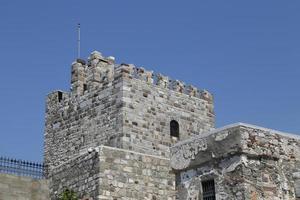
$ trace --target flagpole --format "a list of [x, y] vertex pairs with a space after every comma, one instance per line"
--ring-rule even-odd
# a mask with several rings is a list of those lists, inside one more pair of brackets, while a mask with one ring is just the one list
[[80, 47], [81, 48], [80, 46], [81, 44], [80, 45], [80, 41], [81, 43], [80, 38], [81, 40], [80, 35], [81, 37], [80, 32], [80, 24], [79, 22], [77, 27], [78, 37], [78, 42], [77, 40], [78, 44], [78, 48], [77, 51], [78, 49], [77, 53], [77, 57], [80, 58], [80, 49], [81, 51]]

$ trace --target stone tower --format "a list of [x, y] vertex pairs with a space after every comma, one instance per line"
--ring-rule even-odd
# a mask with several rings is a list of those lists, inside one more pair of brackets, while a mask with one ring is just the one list
[[[63, 187], [70, 187], [79, 192], [81, 197], [88, 196], [94, 199], [105, 199], [106, 190], [112, 192], [103, 186], [109, 182], [103, 183], [104, 172], [101, 163], [105, 167], [110, 163], [119, 164], [113, 160], [119, 157], [119, 161], [126, 158], [126, 165], [132, 161], [132, 154], [137, 155], [139, 159], [168, 164], [169, 154], [169, 147], [180, 140], [184, 140], [196, 135], [212, 130], [214, 125], [213, 97], [207, 90], [201, 90], [177, 80], [172, 80], [167, 77], [130, 64], [115, 64], [114, 57], [105, 57], [95, 51], [90, 56], [87, 62], [78, 58], [72, 65], [71, 86], [71, 92], [55, 91], [47, 95], [46, 110], [46, 119], [44, 153], [45, 162], [49, 170], [49, 177], [53, 184], [51, 190], [53, 200]], [[86, 185], [89, 189], [81, 189], [75, 185], [70, 184], [75, 177], [84, 177], [85, 181], [93, 179], [93, 183]], [[125, 185], [134, 180], [130, 174], [122, 181]], [[175, 177], [169, 176], [171, 183], [166, 183], [172, 188]], [[150, 164], [149, 173], [140, 173], [147, 178], [152, 173]], [[155, 199], [155, 192], [148, 194]], [[119, 152], [111, 158], [113, 152]], [[133, 166], [122, 166], [123, 169]], [[85, 164], [93, 162], [93, 166]], [[147, 168], [141, 162], [142, 168]], [[84, 169], [89, 169], [86, 175]], [[165, 173], [169, 171], [168, 165]], [[64, 183], [61, 178], [64, 177]], [[126, 195], [135, 195], [131, 193]]]

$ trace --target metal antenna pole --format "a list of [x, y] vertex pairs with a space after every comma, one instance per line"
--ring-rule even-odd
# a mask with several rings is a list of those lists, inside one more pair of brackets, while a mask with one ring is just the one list
[[80, 23], [78, 23], [77, 32], [78, 30], [78, 42], [77, 40], [78, 44], [78, 50], [77, 55], [78, 53], [77, 57], [80, 58], [80, 49], [81, 51], [80, 47], [81, 49], [80, 44], [81, 46], [80, 41]]

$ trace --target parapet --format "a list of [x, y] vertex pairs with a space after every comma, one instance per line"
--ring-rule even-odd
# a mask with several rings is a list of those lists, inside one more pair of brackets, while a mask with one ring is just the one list
[[142, 67], [137, 67], [131, 64], [126, 64], [122, 63], [124, 64], [119, 65], [117, 69], [118, 70], [120, 70], [124, 77], [135, 79], [137, 79], [145, 82], [148, 84], [152, 84], [159, 87], [164, 88], [171, 90], [191, 96], [201, 98], [212, 101], [213, 99], [212, 95], [207, 91], [205, 90], [201, 90], [192, 85], [189, 85], [179, 80], [175, 80], [171, 79], [167, 76], [157, 73], [157, 74], [152, 71], [147, 70]]
[[150, 85], [157, 86], [161, 88], [171, 90], [194, 97], [203, 99], [212, 102], [213, 98], [212, 94], [205, 90], [199, 89], [192, 85], [187, 84], [179, 80], [175, 80], [171, 79], [167, 76], [163, 75], [159, 73], [154, 73], [153, 71], [149, 71], [142, 67], [136, 67], [135, 65], [122, 63], [123, 64], [115, 64], [115, 58], [111, 56], [105, 58], [99, 51], [94, 51], [88, 58], [87, 62], [81, 59], [78, 59], [72, 63], [72, 71], [71, 86], [72, 94], [77, 95], [83, 95], [86, 91], [90, 91], [96, 88], [101, 88], [104, 86], [109, 85], [116, 79], [121, 77], [127, 79], [134, 79], [139, 80]]

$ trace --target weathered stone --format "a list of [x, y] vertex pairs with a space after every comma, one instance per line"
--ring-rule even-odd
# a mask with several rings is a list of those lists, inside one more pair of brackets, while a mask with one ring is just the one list
[[[267, 129], [245, 124], [237, 124], [223, 128], [212, 131], [212, 132], [177, 144], [171, 148], [171, 165], [180, 179], [178, 180], [177, 195], [181, 200], [195, 199], [194, 190], [201, 191], [199, 188], [203, 180], [214, 179], [215, 183], [217, 199], [295, 199], [299, 193], [300, 173], [295, 171], [300, 170], [300, 137], [295, 135], [290, 135]], [[200, 143], [197, 141], [206, 141]]]
[[217, 200], [228, 199], [249, 199], [253, 200], [272, 199], [295, 199], [299, 194], [299, 175], [300, 161], [299, 139], [289, 135], [284, 135], [275, 131], [243, 124], [236, 125], [214, 130], [215, 115], [212, 94], [205, 90], [201, 90], [177, 80], [172, 80], [167, 77], [130, 64], [114, 65], [114, 59], [104, 57], [98, 52], [93, 52], [90, 56], [87, 63], [76, 61], [72, 67], [72, 92], [53, 91], [47, 98], [45, 138], [45, 161], [49, 168], [50, 193], [52, 199], [66, 187], [73, 189], [79, 194], [80, 198], [103, 199], [119, 199], [130, 200], [147, 199], [151, 200], [160, 199], [175, 200], [175, 195], [180, 200], [202, 200], [206, 183], [216, 192], [215, 196]]
[[0, 174], [0, 199], [3, 200], [49, 200], [49, 188], [48, 181], [46, 180], [42, 180], [36, 179], [29, 177], [22, 177], [14, 175], [6, 174]]

